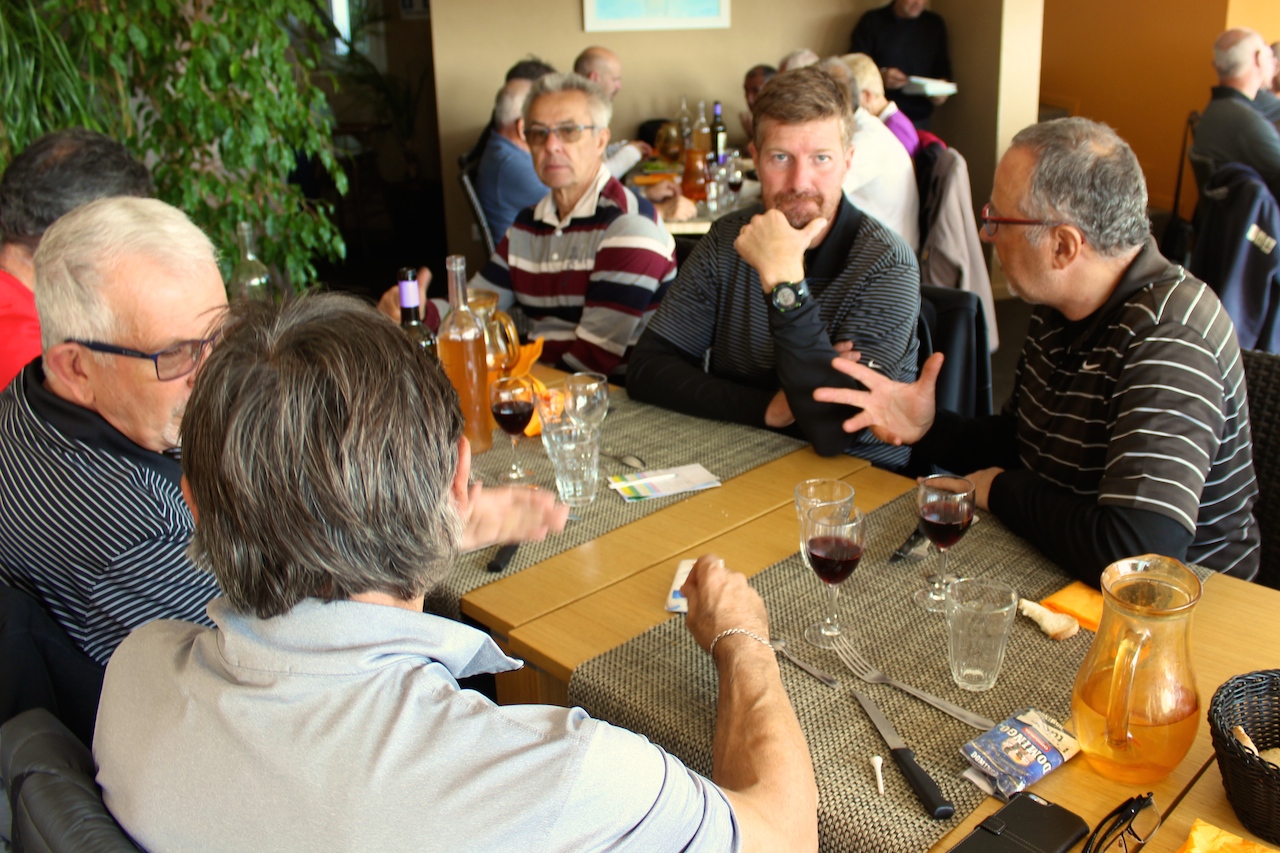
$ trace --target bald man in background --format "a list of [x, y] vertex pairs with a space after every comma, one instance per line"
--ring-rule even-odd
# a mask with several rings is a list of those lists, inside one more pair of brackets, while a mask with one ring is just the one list
[[[605, 93], [610, 101], [614, 101], [623, 88], [621, 61], [615, 53], [604, 47], [592, 46], [583, 51], [574, 61], [574, 72], [596, 83]], [[620, 179], [631, 169], [652, 153], [651, 147], [644, 141], [621, 141], [610, 144], [606, 152], [606, 164], [613, 176]]]

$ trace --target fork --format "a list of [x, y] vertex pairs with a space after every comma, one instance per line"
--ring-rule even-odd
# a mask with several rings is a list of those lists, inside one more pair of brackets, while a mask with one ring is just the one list
[[984, 731], [995, 728], [995, 722], [912, 686], [896, 681], [868, 663], [844, 636], [835, 638], [834, 649], [838, 657], [853, 674], [865, 682], [875, 684], [888, 684], [917, 698], [969, 725]]

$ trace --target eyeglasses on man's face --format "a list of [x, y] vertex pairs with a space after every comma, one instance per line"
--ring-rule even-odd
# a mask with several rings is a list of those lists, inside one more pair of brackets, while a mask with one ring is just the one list
[[597, 126], [593, 124], [563, 124], [553, 127], [548, 127], [537, 125], [526, 127], [524, 133], [526, 141], [530, 146], [540, 147], [546, 144], [549, 138], [553, 134], [566, 144], [576, 143], [581, 137], [584, 130], [596, 130]]
[[1154, 801], [1153, 794], [1149, 792], [1144, 795], [1131, 797], [1102, 819], [1086, 841], [1082, 853], [1137, 853], [1155, 833], [1161, 824], [1161, 818]]
[[1050, 225], [1057, 224], [1049, 220], [1036, 220], [1004, 217], [996, 215], [992, 203], [986, 203], [981, 212], [982, 230], [989, 237], [994, 237], [1000, 225], [1022, 225], [1027, 226]]
[[70, 339], [65, 342], [77, 344], [98, 353], [151, 360], [155, 367], [157, 379], [161, 381], [169, 381], [189, 375], [199, 364], [206, 348], [215, 342], [218, 336], [216, 334], [208, 338], [197, 340], [183, 341], [156, 352], [149, 353], [99, 342]]

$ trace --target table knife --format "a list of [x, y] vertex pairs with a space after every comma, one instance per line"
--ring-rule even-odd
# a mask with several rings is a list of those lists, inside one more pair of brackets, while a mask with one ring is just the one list
[[499, 548], [495, 555], [489, 562], [487, 566], [487, 571], [496, 573], [504, 571], [518, 548], [518, 544], [508, 544]]
[[906, 560], [916, 561], [924, 559], [928, 545], [927, 540], [923, 532], [917, 527], [903, 543], [887, 560], [891, 563]]
[[873, 701], [859, 691], [850, 689], [851, 694], [858, 700], [888, 746], [896, 763], [930, 817], [941, 820], [953, 817], [955, 806], [945, 798], [935, 780], [915, 761], [913, 753], [899, 736], [893, 725]]

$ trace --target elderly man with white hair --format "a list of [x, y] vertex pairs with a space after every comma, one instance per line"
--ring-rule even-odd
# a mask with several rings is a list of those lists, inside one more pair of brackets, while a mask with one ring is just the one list
[[1240, 163], [1256, 170], [1275, 195], [1280, 196], [1280, 132], [1256, 110], [1253, 102], [1260, 88], [1269, 84], [1276, 72], [1276, 60], [1272, 51], [1259, 34], [1252, 30], [1238, 28], [1225, 31], [1214, 43], [1214, 66], [1219, 78], [1219, 86], [1213, 87], [1211, 99], [1202, 114], [1192, 152], [1212, 160], [1214, 170], [1230, 163]]
[[522, 111], [524, 101], [532, 85], [532, 81], [517, 78], [506, 83], [497, 95], [494, 111], [494, 131], [489, 137], [477, 168], [476, 193], [495, 241], [500, 240], [520, 210], [537, 202], [547, 192], [534, 167], [528, 144], [524, 141]]
[[[212, 625], [204, 608], [219, 593], [214, 577], [195, 568], [187, 555], [194, 522], [180, 491], [179, 428], [201, 362], [214, 343], [227, 299], [213, 244], [181, 211], [157, 200], [117, 196], [83, 205], [58, 219], [45, 233], [34, 256], [35, 295], [44, 349], [0, 395], [0, 581], [37, 597], [82, 651], [103, 665], [130, 630], [161, 617]], [[546, 493], [528, 489], [482, 489], [470, 497], [479, 499], [466, 521], [464, 548], [541, 536], [563, 526], [567, 512]]]

